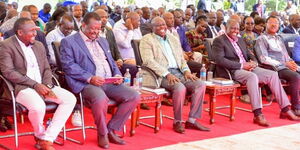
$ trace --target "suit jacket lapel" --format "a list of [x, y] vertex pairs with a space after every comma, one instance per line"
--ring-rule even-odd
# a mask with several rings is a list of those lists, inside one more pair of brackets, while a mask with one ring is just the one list
[[168, 60], [165, 53], [164, 53], [162, 49], [163, 49], [163, 47], [159, 41], [157, 39], [155, 34], [153, 33], [152, 32], [153, 39], [157, 41], [154, 42], [159, 44], [156, 45], [158, 45], [161, 53], [162, 53], [166, 60]]
[[174, 57], [179, 68], [181, 67], [181, 64], [178, 62], [182, 61], [180, 59], [180, 57], [178, 57], [179, 55], [175, 53], [176, 46], [175, 48], [173, 43], [174, 43], [177, 41], [173, 41], [169, 38], [168, 37], [168, 41], [172, 50], [172, 53]]
[[238, 55], [236, 51], [235, 50], [235, 49], [230, 41], [226, 35], [224, 33], [223, 37], [224, 35], [225, 42], [227, 42], [227, 44], [225, 44], [230, 46], [230, 50], [231, 48], [232, 50], [237, 57], [238, 57]]
[[91, 54], [90, 53], [87, 47], [86, 46], [86, 45], [83, 40], [79, 32], [75, 34], [75, 39], [77, 43], [77, 45], [79, 45], [83, 51], [87, 54], [88, 58], [94, 63], [92, 64], [95, 64]]
[[242, 52], [244, 58], [247, 62], [248, 55], [247, 57], [247, 51], [246, 53], [247, 49], [245, 51], [242, 47], [241, 40], [244, 40], [240, 38], [239, 38], [237, 43], [240, 48], [240, 49]]

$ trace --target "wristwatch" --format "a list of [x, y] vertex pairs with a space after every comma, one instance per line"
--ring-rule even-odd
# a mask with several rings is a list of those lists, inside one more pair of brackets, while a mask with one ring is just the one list
[[53, 84], [47, 84], [46, 86], [51, 89], [55, 87], [54, 86]]

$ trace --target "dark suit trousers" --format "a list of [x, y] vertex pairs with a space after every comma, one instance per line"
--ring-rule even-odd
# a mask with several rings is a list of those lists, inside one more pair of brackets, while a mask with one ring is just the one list
[[191, 105], [189, 114], [189, 118], [193, 118], [196, 119], [201, 117], [203, 100], [204, 99], [206, 86], [205, 83], [199, 80], [195, 81], [188, 81], [184, 79], [183, 75], [179, 70], [175, 69], [168, 69], [170, 70], [168, 71], [177, 77], [182, 81], [172, 85], [169, 84], [167, 79], [165, 78], [162, 79], [161, 87], [165, 88], [172, 93], [173, 107], [175, 121], [182, 121], [183, 106], [186, 95], [186, 91], [187, 92], [191, 93]]
[[120, 71], [122, 74], [123, 76], [126, 72], [127, 67], [128, 68], [131, 75], [131, 85], [133, 85], [133, 81], [135, 80], [133, 80], [136, 76], [137, 71], [138, 73], [138, 69], [136, 65], [126, 64], [124, 63], [122, 67], [121, 66]]
[[198, 62], [190, 60], [188, 61], [187, 62], [188, 66], [190, 69], [192, 73], [196, 73], [197, 77], [200, 77], [200, 69], [202, 68], [202, 64]]
[[[97, 124], [98, 135], [106, 135], [110, 131], [117, 130], [121, 130], [126, 121], [130, 115], [134, 110], [139, 102], [140, 96], [138, 92], [133, 89], [122, 84], [118, 85], [109, 84], [105, 84], [99, 87], [92, 85], [88, 85], [83, 89], [82, 93], [84, 100], [89, 107], [90, 105], [95, 121], [96, 126]], [[115, 114], [106, 125], [106, 118], [107, 110], [109, 99], [116, 101], [118, 105], [118, 108]]]
[[289, 69], [285, 69], [278, 71], [279, 78], [286, 80], [290, 85], [288, 89], [288, 93], [291, 94], [291, 99], [292, 109], [299, 109], [300, 111], [299, 97], [300, 79], [300, 74], [298, 72], [294, 72]]

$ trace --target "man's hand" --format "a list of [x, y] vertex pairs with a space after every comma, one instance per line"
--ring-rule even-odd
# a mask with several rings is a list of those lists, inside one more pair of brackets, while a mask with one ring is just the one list
[[198, 79], [195, 74], [190, 73], [192, 72], [186, 71], [185, 70], [184, 75], [185, 79], [188, 80], [194, 81]]
[[116, 62], [117, 65], [119, 69], [122, 67], [123, 63], [124, 62], [120, 59], [119, 58]]
[[[118, 80], [113, 83], [113, 84], [118, 85], [122, 83], [123, 83], [123, 78], [122, 78]], [[114, 77], [123, 77], [121, 75], [117, 75]]]
[[178, 83], [176, 82], [180, 82], [180, 79], [179, 79], [175, 76], [173, 74], [169, 73], [166, 77], [168, 81], [168, 83], [172, 85], [173, 84]]
[[297, 71], [298, 67], [298, 65], [293, 61], [289, 61], [285, 63], [286, 67], [287, 67], [291, 70], [293, 71]]
[[192, 60], [193, 59], [192, 55], [193, 57], [193, 53], [191, 52], [184, 52], [184, 59], [188, 61], [188, 60]]
[[38, 94], [42, 95], [43, 96], [47, 94], [52, 90], [50, 89], [46, 86], [44, 84], [38, 83], [34, 86], [34, 88]]
[[251, 62], [247, 62], [243, 63], [243, 68], [244, 70], [251, 71], [257, 67], [257, 63], [253, 61], [249, 61]]
[[90, 81], [90, 84], [97, 86], [100, 86], [104, 84], [105, 80], [104, 78], [97, 76], [93, 76]]
[[127, 20], [126, 18], [125, 24], [124, 24], [127, 29], [129, 30], [133, 30], [133, 26], [130, 18], [128, 18]]

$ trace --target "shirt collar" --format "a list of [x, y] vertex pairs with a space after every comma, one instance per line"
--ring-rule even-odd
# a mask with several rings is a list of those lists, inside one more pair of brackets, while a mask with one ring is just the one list
[[237, 43], [238, 42], [238, 38], [235, 40], [228, 36], [226, 32], [225, 34], [226, 36], [232, 44], [233, 42]]
[[62, 37], [66, 37], [65, 36], [61, 31], [59, 26], [57, 26], [56, 31], [57, 29], [58, 34], [62, 36]]
[[81, 36], [84, 42], [93, 42], [94, 40], [89, 39], [80, 29], [79, 33]]
[[29, 48], [27, 47], [31, 48], [32, 46], [32, 44], [31, 44], [28, 46], [26, 46], [16, 35], [16, 38], [21, 47], [25, 47]]
[[277, 32], [275, 35], [267, 34], [269, 33], [264, 33], [264, 34], [268, 39], [277, 38], [278, 36]]
[[156, 38], [160, 41], [167, 41], [168, 40], [168, 36], [166, 34], [165, 38], [162, 37], [154, 33]]

